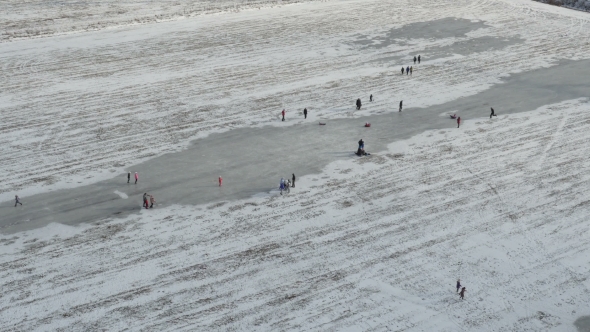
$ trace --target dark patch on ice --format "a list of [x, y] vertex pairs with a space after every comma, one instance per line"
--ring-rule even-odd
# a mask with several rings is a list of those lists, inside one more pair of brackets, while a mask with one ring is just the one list
[[393, 28], [387, 31], [383, 35], [372, 37], [372, 38], [367, 35], [358, 35], [358, 38], [352, 43], [374, 48], [384, 48], [393, 45], [398, 45], [402, 46], [407, 45], [407, 41], [413, 39], [441, 39], [455, 37], [465, 37], [467, 33], [483, 28], [489, 27], [481, 21], [475, 22], [470, 20], [457, 18], [445, 18], [426, 22], [420, 22], [408, 24], [398, 28]]
[[575, 327], [576, 327], [578, 332], [590, 332], [590, 316], [580, 316], [574, 323]]

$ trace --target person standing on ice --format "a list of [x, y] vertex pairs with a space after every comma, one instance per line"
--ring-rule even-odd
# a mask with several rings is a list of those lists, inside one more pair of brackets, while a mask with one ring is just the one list
[[410, 76], [412, 76], [413, 70], [413, 66], [410, 66]]
[[406, 71], [406, 75], [409, 75], [410, 68], [408, 67], [410, 66], [407, 66]]
[[130, 183], [131, 174], [129, 171], [127, 175], [128, 182], [126, 183]]
[[294, 172], [292, 175], [292, 183], [291, 187], [295, 188], [295, 182], [296, 178]]
[[358, 110], [360, 110], [362, 105], [361, 102], [360, 98], [358, 98], [356, 102], [357, 111]]
[[282, 196], [283, 191], [285, 188], [285, 182], [284, 178], [281, 178], [279, 187], [280, 189], [280, 193]]
[[417, 60], [416, 56], [415, 55], [413, 59], [414, 63], [415, 65]]
[[420, 65], [421, 58], [419, 54], [418, 57], [418, 62]]
[[282, 121], [285, 121], [285, 109], [283, 109], [282, 112]]
[[151, 198], [149, 199], [151, 204], [150, 204], [149, 208], [153, 208], [153, 206], [156, 202], [155, 197], [154, 199], [153, 195], [148, 196]]
[[221, 176], [219, 176], [218, 179], [219, 187], [223, 186], [222, 185], [222, 182], [223, 180]]
[[457, 119], [457, 123], [458, 127], [456, 128], [459, 128], [460, 127], [461, 117], [458, 117]]
[[370, 98], [370, 102], [374, 101], [373, 100], [373, 96], [371, 93]]
[[491, 108], [490, 118], [491, 120], [492, 116], [496, 116], [495, 112], [493, 108]]
[[144, 206], [147, 210], [149, 205], [148, 202], [147, 193], [144, 193], [143, 196], [143, 208]]
[[303, 112], [305, 120], [307, 117], [307, 112], [308, 114], [307, 108], [304, 108]]
[[465, 286], [464, 288], [463, 286], [459, 294], [461, 299], [464, 299], [464, 294], [466, 290]]
[[20, 199], [17, 194], [16, 196], [15, 194], [15, 205], [14, 205], [16, 208], [17, 204], [20, 204], [22, 207], [22, 202], [21, 204]]
[[403, 76], [404, 73], [404, 68], [402, 65], [401, 72]]
[[136, 171], [134, 175], [135, 180], [135, 184], [137, 184], [138, 178], [138, 174]]
[[461, 287], [460, 280], [461, 279], [458, 279], [456, 285], [456, 292], [458, 293]]
[[401, 112], [402, 111], [403, 101], [402, 99], [399, 104], [399, 112]]

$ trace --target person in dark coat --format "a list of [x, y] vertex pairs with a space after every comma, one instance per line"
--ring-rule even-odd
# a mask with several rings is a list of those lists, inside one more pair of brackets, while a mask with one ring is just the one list
[[362, 105], [361, 102], [360, 98], [358, 98], [356, 102], [357, 110], [360, 110]]
[[457, 123], [458, 127], [457, 128], [461, 127], [460, 126], [461, 119], [459, 116], [457, 119]]
[[405, 70], [403, 66], [402, 66], [401, 70], [402, 76], [404, 74], [404, 70]]
[[464, 299], [464, 294], [466, 290], [465, 286], [464, 288], [463, 286], [459, 294], [461, 299]]
[[414, 63], [415, 65], [417, 60], [416, 56], [415, 55], [413, 59]]
[[418, 63], [420, 63], [421, 59], [420, 55], [418, 55]]
[[495, 112], [493, 108], [491, 108], [490, 120], [492, 117], [492, 116], [496, 116]]
[[295, 188], [295, 183], [296, 177], [293, 172], [292, 177], [292, 187]]
[[456, 292], [459, 292], [460, 288], [461, 288], [460, 279], [457, 280], [456, 288], [457, 288]]
[[371, 93], [370, 98], [370, 102], [374, 101], [373, 100], [373, 96]]
[[307, 117], [307, 108], [304, 108], [303, 112], [305, 120]]
[[15, 205], [14, 205], [16, 208], [17, 204], [20, 204], [22, 207], [22, 202], [21, 204], [20, 199], [18, 195], [15, 195]]
[[399, 104], [399, 112], [401, 112], [402, 111], [403, 101], [402, 99]]
[[127, 177], [128, 178], [128, 182], [126, 183], [130, 183], [131, 174], [132, 173], [128, 172]]
[[282, 113], [282, 121], [285, 121], [285, 111], [283, 108], [281, 115]]
[[407, 66], [406, 71], [406, 75], [409, 75], [410, 68], [408, 67], [410, 66]]

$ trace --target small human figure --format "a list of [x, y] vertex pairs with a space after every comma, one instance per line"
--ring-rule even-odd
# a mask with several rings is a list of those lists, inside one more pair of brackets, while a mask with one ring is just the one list
[[222, 185], [222, 182], [223, 180], [221, 176], [219, 176], [218, 179], [219, 187], [223, 186]]
[[465, 286], [464, 288], [463, 286], [462, 288], [459, 294], [460, 294], [460, 298], [463, 299], [464, 299], [464, 294], [466, 290]]
[[410, 76], [412, 76], [413, 70], [413, 66], [410, 66]]
[[410, 69], [408, 65], [406, 68], [406, 75], [410, 75], [409, 74]]
[[22, 207], [22, 202], [21, 204], [20, 199], [18, 195], [15, 195], [15, 205], [14, 205], [16, 208], [17, 204], [20, 204]]
[[359, 147], [359, 149], [364, 150], [364, 143], [363, 139], [360, 139], [358, 143]]
[[373, 100], [373, 96], [371, 93], [370, 98], [370, 102], [374, 101]]
[[282, 121], [285, 121], [285, 111], [283, 108], [282, 113]]
[[404, 68], [402, 65], [401, 72], [403, 76], [404, 73]]
[[415, 55], [413, 59], [414, 63], [415, 65], [417, 60], [416, 56]]
[[367, 124], [366, 122], [364, 126], [367, 127], [371, 127], [371, 124], [367, 122]]
[[402, 112], [403, 102], [403, 100], [401, 100], [399, 104], [399, 112]]
[[361, 102], [360, 98], [358, 98], [356, 102], [357, 111], [358, 110], [360, 110], [362, 105]]
[[129, 171], [127, 175], [128, 182], [126, 183], [130, 183], [131, 174]]
[[303, 112], [305, 120], [307, 117], [307, 112], [308, 114], [307, 108], [304, 108]]
[[495, 112], [493, 108], [491, 108], [490, 120], [492, 117], [492, 116], [496, 116]]
[[419, 54], [418, 57], [418, 62], [420, 65], [421, 58]]
[[136, 171], [134, 175], [135, 180], [135, 184], [137, 184], [138, 180], [138, 174]]
[[295, 188], [295, 183], [296, 177], [294, 173], [292, 175], [292, 183], [291, 187]]
[[461, 288], [460, 279], [457, 280], [456, 288], [457, 288], [456, 292], [459, 292], [460, 288]]
[[459, 116], [457, 119], [457, 123], [458, 127], [457, 128], [461, 127], [460, 126], [461, 119]]
[[281, 196], [283, 194], [283, 190], [285, 190], [285, 182], [284, 178], [281, 178], [280, 183], [280, 187], [279, 185], [280, 191]]
[[143, 196], [143, 208], [144, 206], [147, 210], [149, 205], [148, 202], [147, 193], [144, 193]]
[[153, 195], [150, 195], [150, 203], [151, 203], [149, 207], [149, 208], [153, 208], [153, 206], [156, 202], [155, 197], [154, 199]]

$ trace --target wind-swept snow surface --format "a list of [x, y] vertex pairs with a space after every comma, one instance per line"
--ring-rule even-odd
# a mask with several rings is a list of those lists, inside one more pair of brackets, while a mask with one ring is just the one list
[[[292, 194], [198, 207], [173, 207], [149, 210], [122, 220], [102, 222], [76, 229], [54, 226], [2, 238], [0, 317], [6, 330], [122, 330], [265, 330], [475, 331], [575, 331], [573, 322], [590, 308], [590, 242], [588, 220], [590, 178], [587, 157], [590, 153], [590, 103], [586, 100], [573, 100], [522, 114], [466, 122], [460, 129], [430, 131], [406, 141], [391, 144], [388, 151], [357, 159], [332, 163], [320, 174], [301, 178]], [[454, 288], [458, 277], [468, 291], [461, 301]]]
[[[37, 192], [89, 183], [124, 172], [126, 167], [167, 152], [181, 150], [191, 140], [215, 132], [240, 127], [279, 124], [279, 112], [286, 107], [288, 125], [301, 122], [303, 107], [310, 109], [309, 121], [362, 114], [397, 111], [399, 100], [404, 99], [408, 108], [437, 104], [482, 91], [508, 74], [557, 64], [560, 59], [590, 59], [590, 30], [585, 28], [587, 20], [541, 10], [561, 10], [556, 7], [533, 2], [528, 6], [499, 1], [378, 1], [362, 0], [307, 3], [198, 17], [191, 19], [4, 43], [0, 49], [0, 112], [2, 116], [0, 135], [3, 158], [0, 168], [0, 200], [9, 200], [17, 190], [23, 198]], [[422, 63], [414, 68], [412, 77], [400, 75], [401, 65], [408, 66], [412, 56], [422, 54]], [[354, 112], [354, 101], [361, 96], [366, 106], [359, 112]], [[373, 93], [377, 100], [369, 107], [366, 99]]]

